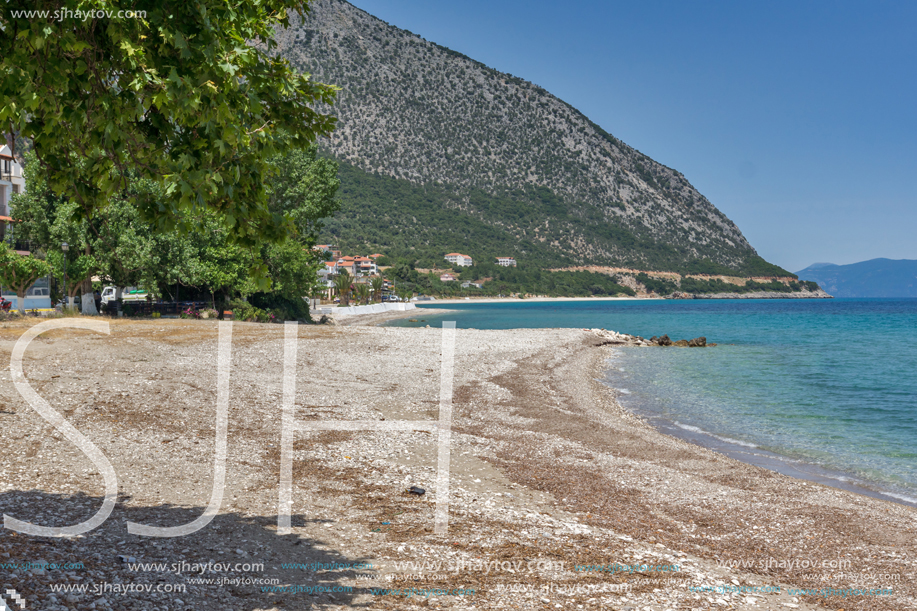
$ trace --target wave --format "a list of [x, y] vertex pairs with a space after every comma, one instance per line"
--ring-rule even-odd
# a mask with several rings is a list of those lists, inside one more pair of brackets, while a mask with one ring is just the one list
[[755, 444], [715, 434], [695, 426], [684, 424], [677, 421], [673, 421], [674, 425], [685, 430], [706, 435], [722, 442], [756, 449], [761, 447]]

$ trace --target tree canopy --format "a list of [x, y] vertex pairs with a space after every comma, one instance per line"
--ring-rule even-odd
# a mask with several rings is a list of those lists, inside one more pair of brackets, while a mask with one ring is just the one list
[[57, 0], [34, 0], [0, 5], [0, 125], [30, 142], [53, 191], [68, 196], [78, 217], [89, 218], [132, 181], [148, 179], [161, 186], [156, 197], [139, 198], [135, 203], [141, 218], [156, 230], [195, 229], [218, 221], [230, 241], [251, 249], [267, 241], [280, 241], [296, 232], [296, 219], [272, 209], [267, 188], [274, 158], [304, 147], [332, 131], [336, 119], [320, 110], [333, 102], [336, 90], [295, 72], [285, 60], [272, 56], [274, 27], [287, 27], [290, 10], [302, 14], [309, 9], [306, 0], [263, 0], [256, 2], [225, 2], [218, 0], [167, 0], [138, 3], [132, 0], [79, 0], [68, 3], [68, 14]]
[[[256, 246], [245, 246], [229, 239], [228, 230], [214, 211], [202, 211], [193, 232], [157, 232], [143, 218], [134, 201], [156, 201], [164, 195], [161, 183], [137, 178], [113, 195], [106, 206], [97, 210], [91, 218], [73, 218], [74, 201], [54, 193], [45, 178], [45, 172], [30, 152], [26, 157], [25, 173], [30, 189], [13, 197], [11, 204], [18, 238], [31, 241], [33, 250], [52, 264], [56, 277], [62, 278], [66, 269], [69, 283], [95, 275], [118, 286], [142, 286], [157, 296], [175, 300], [174, 290], [183, 286], [182, 292], [208, 296], [216, 303], [234, 297], [258, 296], [260, 307], [280, 309], [297, 318], [306, 317], [303, 298], [311, 294], [317, 282], [317, 272], [321, 256], [312, 249], [324, 218], [334, 213], [339, 206], [336, 194], [338, 184], [336, 163], [318, 156], [315, 145], [274, 160], [266, 196], [268, 211], [289, 218], [295, 227], [294, 235], [275, 241], [266, 241]], [[69, 243], [69, 252], [64, 254], [60, 245]], [[252, 269], [262, 270], [255, 278], [251, 273]]]

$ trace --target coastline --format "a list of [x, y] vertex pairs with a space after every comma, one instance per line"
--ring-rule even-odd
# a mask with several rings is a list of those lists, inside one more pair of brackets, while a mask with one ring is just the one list
[[[456, 335], [451, 417], [449, 523], [445, 536], [433, 532], [437, 481], [437, 436], [425, 430], [302, 432], [295, 446], [292, 532], [276, 535], [285, 326], [241, 323], [234, 326], [227, 495], [214, 525], [187, 539], [151, 539], [123, 534], [123, 522], [185, 524], [199, 516], [209, 500], [212, 477], [217, 325], [209, 321], [170, 321], [111, 321], [111, 334], [93, 342], [99, 357], [85, 360], [86, 331], [55, 331], [29, 349], [27, 375], [32, 384], [113, 462], [123, 497], [111, 520], [78, 540], [36, 539], [0, 531], [0, 551], [19, 559], [86, 560], [97, 582], [122, 579], [123, 564], [91, 560], [129, 554], [148, 562], [268, 559], [261, 577], [279, 578], [281, 584], [321, 584], [350, 587], [353, 591], [265, 594], [256, 587], [189, 586], [183, 603], [200, 611], [303, 608], [304, 601], [328, 609], [372, 608], [415, 609], [420, 601], [456, 609], [548, 609], [580, 604], [586, 609], [785, 609], [905, 610], [917, 605], [914, 575], [917, 555], [917, 512], [913, 508], [791, 478], [659, 432], [621, 406], [614, 391], [602, 382], [607, 359], [615, 354], [603, 337], [580, 329], [459, 330]], [[300, 325], [296, 404], [300, 420], [437, 420], [440, 414], [442, 331], [436, 328]], [[59, 508], [64, 520], [98, 506], [105, 487], [90, 463], [19, 397], [8, 374], [0, 373], [2, 441], [0, 509], [18, 518], [43, 523], [49, 507]], [[475, 595], [409, 599], [374, 595], [372, 587], [472, 588]], [[879, 588], [894, 574], [900, 576], [889, 596], [791, 595], [790, 588]], [[22, 574], [12, 583], [46, 607], [55, 572]], [[290, 562], [371, 563], [371, 569], [306, 572], [281, 567]], [[34, 321], [21, 321], [0, 327], [0, 359], [9, 359], [14, 342]], [[455, 571], [408, 570], [395, 562], [460, 562]], [[612, 566], [679, 566], [678, 572], [579, 570]], [[117, 598], [117, 609], [158, 603], [134, 593]], [[404, 492], [412, 484], [427, 490], [422, 497]], [[157, 574], [152, 577], [172, 583], [178, 576]], [[100, 388], [87, 401], [86, 383]], [[848, 562], [814, 568], [808, 562]], [[65, 356], [66, 369], [48, 356]], [[165, 486], [162, 473], [177, 474]], [[111, 399], [112, 387], [125, 394]]]
[[496, 298], [476, 298], [464, 299], [460, 298], [452, 299], [437, 299], [433, 301], [414, 302], [419, 306], [429, 304], [435, 305], [442, 304], [499, 303], [552, 302], [579, 301], [585, 302], [600, 301], [630, 301], [663, 300], [664, 298], [656, 296], [651, 297], [647, 296], [639, 296], [635, 297], [625, 296], [623, 297], [529, 297], [522, 299], [512, 297]]
[[429, 304], [433, 305], [446, 304], [501, 303], [514, 303], [537, 302], [543, 303], [558, 302], [630, 301], [655, 301], [707, 299], [833, 299], [833, 296], [823, 291], [802, 291], [794, 293], [772, 292], [761, 291], [753, 293], [725, 293], [699, 294], [675, 293], [680, 296], [665, 296], [649, 295], [614, 297], [529, 297], [522, 299], [512, 297], [496, 298], [473, 298], [437, 299], [433, 301], [414, 302], [419, 306]]
[[413, 310], [401, 311], [392, 311], [381, 313], [374, 313], [343, 316], [339, 318], [334, 318], [333, 310], [331, 314], [336, 326], [378, 326], [390, 321], [407, 318], [422, 318], [423, 315], [431, 316], [438, 315], [445, 315], [453, 312], [454, 310], [438, 308], [418, 308]]
[[[661, 434], [677, 438], [748, 464], [766, 469], [794, 478], [824, 485], [889, 502], [917, 508], [917, 500], [883, 488], [880, 484], [866, 481], [851, 473], [834, 469], [829, 469], [815, 463], [793, 458], [764, 448], [728, 438], [716, 433], [688, 425], [684, 425], [662, 414], [646, 409], [636, 409], [626, 406], [626, 401], [619, 400], [623, 408], [645, 422], [655, 430]], [[610, 370], [606, 369], [603, 373], [603, 379]], [[606, 381], [610, 388], [614, 389], [610, 381]]]

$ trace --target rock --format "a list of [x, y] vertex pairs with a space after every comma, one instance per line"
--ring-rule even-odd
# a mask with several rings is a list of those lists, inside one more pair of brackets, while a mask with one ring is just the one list
[[706, 347], [706, 337], [699, 337], [693, 339], [688, 342], [688, 347]]
[[650, 338], [656, 345], [663, 346], [671, 346], [673, 342], [668, 335], [664, 335], [657, 338]]
[[675, 342], [672, 345], [679, 347], [688, 347], [690, 343], [686, 340], [679, 340]]

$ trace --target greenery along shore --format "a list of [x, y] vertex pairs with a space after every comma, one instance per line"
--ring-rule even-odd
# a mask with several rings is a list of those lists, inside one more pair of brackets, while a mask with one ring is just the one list
[[610, 274], [587, 271], [552, 271], [531, 267], [506, 267], [486, 262], [467, 267], [452, 267], [448, 273], [456, 280], [441, 281], [441, 273], [415, 269], [412, 264], [401, 262], [386, 270], [386, 275], [394, 281], [398, 290], [442, 297], [520, 295], [543, 295], [555, 297], [614, 296], [634, 296], [638, 294], [650, 293], [660, 296], [670, 296], [679, 293], [691, 295], [744, 294], [763, 292], [787, 294], [819, 290], [816, 283], [789, 279], [762, 281], [747, 278], [744, 284], [737, 284], [718, 278], [699, 278], [688, 276], [679, 276], [675, 279], [656, 278], [645, 273], [627, 274]]

